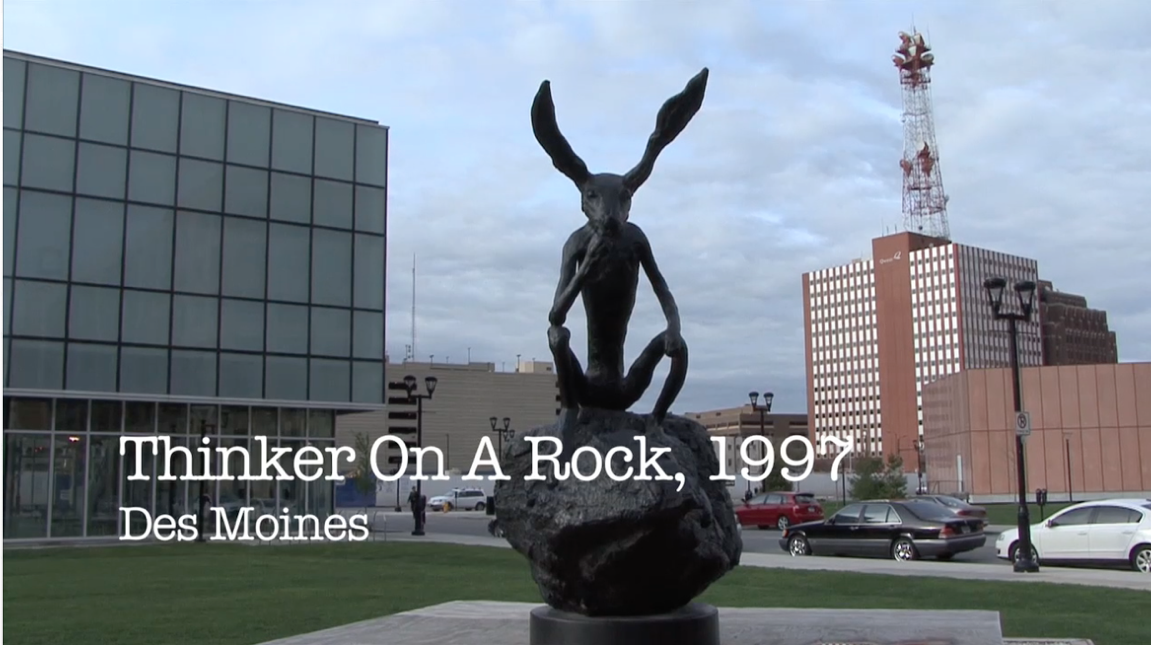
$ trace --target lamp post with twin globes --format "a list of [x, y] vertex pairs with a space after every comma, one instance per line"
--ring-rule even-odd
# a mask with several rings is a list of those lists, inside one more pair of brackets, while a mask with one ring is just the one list
[[[759, 412], [760, 426], [760, 436], [766, 436], [766, 415], [771, 412], [774, 396], [773, 392], [765, 392], [763, 395], [763, 405], [759, 404], [760, 393], [756, 391], [752, 391], [748, 394], [753, 411]], [[759, 457], [761, 460], [765, 457], [764, 453], [765, 449], [761, 444]], [[747, 492], [749, 496], [751, 492], [750, 478], [747, 481]]]
[[508, 416], [502, 419], [502, 427], [500, 421], [497, 417], [493, 416], [489, 418], [491, 431], [497, 435], [498, 446], [497, 449], [497, 456], [498, 460], [502, 460], [503, 450], [503, 444], [505, 440], [511, 441], [514, 431], [510, 430], [511, 420]]
[[[1003, 301], [1008, 282], [1002, 276], [985, 279], [984, 284], [994, 319], [1008, 321], [1008, 335], [1014, 407], [1017, 419], [1022, 411], [1022, 395], [1018, 341], [1018, 323], [1030, 321], [1034, 306], [1036, 283], [1032, 281], [1016, 282], [1013, 286], [1018, 303], [1018, 309], [1005, 310]], [[1034, 556], [1030, 532], [1030, 518], [1027, 497], [1027, 487], [1025, 467], [1025, 447], [1023, 434], [1016, 431], [1016, 460], [1018, 495], [1018, 541], [1013, 566], [1014, 572], [1039, 572], [1039, 566]]]
[[[438, 381], [435, 376], [428, 376], [424, 378], [426, 393], [422, 394], [417, 393], [418, 379], [412, 375], [407, 375], [402, 379], [410, 402], [414, 401], [417, 406], [416, 444], [418, 448], [423, 449], [422, 414], [423, 401], [433, 397]], [[424, 512], [421, 480], [417, 478], [415, 502], [419, 509], [414, 515], [414, 525], [413, 536], [425, 536], [424, 525]]]

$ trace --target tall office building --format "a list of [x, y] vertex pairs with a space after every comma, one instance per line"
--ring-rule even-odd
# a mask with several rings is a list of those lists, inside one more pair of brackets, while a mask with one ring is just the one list
[[[841, 438], [854, 437], [856, 453], [901, 454], [909, 472], [918, 464], [917, 447], [923, 424], [921, 391], [924, 385], [959, 370], [1007, 366], [1010, 359], [1006, 324], [994, 320], [982, 282], [986, 277], [1001, 276], [1012, 282], [1037, 279], [1036, 261], [908, 232], [877, 238], [872, 243], [873, 257], [803, 275], [809, 426], [814, 441], [828, 434]], [[1031, 323], [1020, 325], [1021, 364], [1041, 364], [1040, 328], [1037, 315]]]
[[[123, 433], [174, 435], [176, 444], [194, 445], [205, 435], [216, 445], [253, 447], [251, 437], [264, 434], [285, 448], [333, 445], [337, 419], [348, 412], [383, 410], [386, 204], [388, 130], [374, 122], [193, 88], [7, 51], [4, 55], [4, 538], [27, 539], [117, 536], [127, 528], [118, 508], [129, 505], [167, 514], [194, 508], [198, 484], [126, 480], [137, 467], [154, 474], [157, 460], [118, 452]], [[250, 502], [323, 516], [332, 511], [332, 482], [212, 482], [206, 491], [216, 503]]]
[[1043, 364], [1052, 366], [1065, 365], [1113, 364], [1118, 362], [1116, 334], [1109, 329], [1106, 311], [1089, 308], [1086, 297], [1056, 290], [1050, 281], [1039, 281], [1039, 312], [1042, 325], [1043, 347]]

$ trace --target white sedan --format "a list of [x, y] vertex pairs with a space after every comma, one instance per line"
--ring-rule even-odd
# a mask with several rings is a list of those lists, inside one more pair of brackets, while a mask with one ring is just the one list
[[[1126, 563], [1138, 572], [1151, 574], [1151, 499], [1109, 499], [1081, 503], [1066, 508], [1045, 521], [1031, 526], [1032, 558], [1045, 564], [1105, 564]], [[1018, 552], [1018, 529], [1010, 529], [999, 534], [996, 544], [998, 558], [1014, 561]]]

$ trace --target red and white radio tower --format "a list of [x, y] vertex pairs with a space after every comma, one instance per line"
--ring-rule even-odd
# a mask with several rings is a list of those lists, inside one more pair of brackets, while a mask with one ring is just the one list
[[935, 135], [931, 94], [930, 71], [934, 63], [934, 57], [920, 32], [909, 34], [900, 31], [901, 44], [892, 60], [899, 70], [903, 101], [904, 149], [900, 165], [903, 171], [903, 224], [906, 231], [949, 240], [950, 233], [946, 209], [948, 198], [944, 192]]

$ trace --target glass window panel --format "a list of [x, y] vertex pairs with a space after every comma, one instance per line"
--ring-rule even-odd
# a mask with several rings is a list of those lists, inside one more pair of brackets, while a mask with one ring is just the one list
[[124, 203], [78, 198], [75, 204], [75, 218], [72, 251], [72, 279], [77, 281], [118, 286], [121, 282], [121, 272], [123, 259]]
[[382, 313], [357, 311], [354, 314], [354, 357], [377, 360], [383, 360], [384, 354], [384, 317]]
[[5, 57], [3, 61], [3, 127], [22, 128], [23, 115], [26, 62]]
[[306, 227], [289, 225], [269, 224], [268, 262], [268, 290], [267, 297], [271, 300], [281, 300], [299, 302], [308, 302], [309, 273], [307, 260], [310, 248], [310, 230]]
[[216, 352], [204, 352], [181, 350], [171, 350], [171, 394], [176, 395], [199, 396], [216, 396]]
[[307, 353], [308, 335], [308, 307], [303, 306], [269, 303], [267, 313], [267, 351], [271, 352], [301, 354]]
[[376, 362], [354, 361], [353, 366], [353, 401], [359, 403], [383, 403], [383, 362]]
[[4, 167], [3, 172], [4, 177], [3, 181], [5, 185], [18, 185], [20, 173], [21, 146], [22, 135], [19, 131], [5, 130], [3, 140], [4, 151], [3, 160]]
[[12, 275], [14, 270], [16, 241], [17, 206], [19, 191], [13, 188], [5, 187], [3, 191], [3, 246], [4, 260], [3, 271], [4, 275]]
[[174, 204], [176, 189], [176, 157], [134, 150], [130, 152], [128, 200], [170, 206]]
[[53, 400], [45, 398], [12, 398], [10, 411], [4, 415], [5, 428], [28, 430], [39, 430], [52, 431]]
[[273, 219], [307, 224], [311, 222], [312, 200], [312, 178], [272, 172], [271, 177], [271, 205], [268, 216]]
[[314, 224], [318, 225], [349, 229], [352, 228], [353, 216], [353, 199], [352, 184], [334, 181], [317, 179], [315, 183]]
[[118, 341], [120, 304], [120, 289], [80, 286], [72, 286], [69, 310], [69, 338], [73, 339], [115, 342]]
[[385, 276], [385, 241], [383, 237], [358, 233], [355, 237], [355, 308], [383, 310], [384, 306]]
[[85, 432], [87, 428], [89, 402], [84, 399], [61, 399], [56, 402], [54, 425], [57, 432]]
[[318, 229], [313, 230], [312, 276], [312, 302], [316, 304], [340, 306], [351, 306], [351, 234], [341, 232]]
[[222, 406], [220, 412], [220, 423], [219, 434], [223, 436], [247, 436], [249, 433], [250, 417], [250, 409], [246, 406]]
[[168, 349], [134, 347], [122, 346], [120, 350], [120, 391], [125, 393], [146, 394], [166, 394], [168, 382]]
[[88, 454], [87, 533], [89, 537], [111, 537], [118, 535], [118, 527], [120, 502], [119, 495], [121, 477], [119, 451], [119, 438], [111, 436], [93, 436], [88, 438], [89, 450]]
[[[176, 435], [188, 434], [189, 417], [188, 412], [188, 406], [184, 404], [159, 404], [155, 413], [149, 412], [146, 416], [150, 425], [150, 418], [155, 414], [157, 425], [157, 432], [161, 434]], [[131, 415], [133, 403], [129, 402], [126, 407], [126, 415]], [[142, 422], [139, 430], [146, 432], [152, 432], [145, 428]], [[141, 413], [141, 421], [145, 420], [145, 415]], [[126, 422], [126, 432], [131, 427]]]
[[306, 436], [306, 428], [307, 418], [305, 409], [282, 409], [281, 414], [280, 437], [302, 437]]
[[227, 161], [268, 168], [271, 126], [271, 112], [269, 108], [231, 100], [228, 114]]
[[52, 498], [53, 502], [50, 533], [53, 538], [62, 537], [78, 537], [82, 535], [84, 527], [85, 473], [85, 460], [87, 455], [84, 437], [59, 435], [54, 438], [55, 448], [53, 454], [54, 470]]
[[[120, 457], [123, 480], [121, 484], [121, 503], [123, 507], [137, 507], [152, 512], [154, 500], [154, 477], [157, 458], [149, 451], [142, 451], [138, 459], [135, 451], [127, 451]], [[134, 513], [126, 518], [122, 517], [120, 529], [123, 535], [130, 534], [136, 536], [144, 535], [148, 528], [147, 523], [142, 513]], [[138, 473], [147, 477], [143, 480], [128, 480], [127, 477]]]
[[[334, 513], [334, 482], [322, 480], [307, 483], [308, 505], [308, 512], [322, 521]], [[329, 442], [325, 442], [325, 445], [334, 445]], [[324, 445], [319, 446], [322, 450]]]
[[167, 345], [170, 331], [171, 295], [164, 293], [124, 290], [122, 302], [122, 341], [126, 343], [137, 343], [159, 345]]
[[355, 230], [381, 234], [386, 233], [386, 193], [383, 189], [360, 185], [355, 187]]
[[179, 163], [177, 206], [219, 212], [222, 206], [224, 173], [222, 164], [185, 158], [180, 158]]
[[266, 222], [226, 217], [224, 223], [223, 268], [223, 295], [263, 299], [265, 290], [265, 270], [267, 265], [265, 261], [267, 226]]
[[350, 366], [348, 361], [312, 358], [310, 362], [310, 379], [309, 400], [318, 401], [347, 402], [350, 398]]
[[177, 152], [177, 140], [179, 129], [179, 109], [180, 93], [174, 90], [144, 83], [135, 83], [133, 100], [131, 126], [131, 146], [137, 148], [142, 148], [173, 153]]
[[265, 360], [265, 398], [275, 400], [307, 400], [307, 381], [308, 375], [306, 358], [275, 356], [268, 355]]
[[351, 321], [350, 310], [313, 307], [311, 311], [311, 347], [310, 354], [344, 357], [348, 356], [350, 351], [351, 331]]
[[227, 349], [258, 351], [262, 351], [264, 343], [264, 303], [244, 300], [223, 299], [222, 303], [220, 327], [220, 348]]
[[50, 497], [50, 482], [51, 436], [5, 432], [4, 443], [5, 484], [4, 489], [4, 538], [9, 539], [42, 538], [47, 536], [47, 502]]
[[117, 388], [117, 345], [111, 344], [68, 343], [67, 352], [66, 375], [65, 387], [74, 391], [101, 391], [114, 392]]
[[127, 151], [123, 148], [80, 142], [77, 160], [76, 193], [123, 200], [126, 192], [127, 176]]
[[335, 411], [326, 409], [321, 410], [313, 409], [308, 412], [308, 427], [307, 431], [310, 438], [325, 439], [329, 439], [334, 436], [335, 416]]
[[13, 288], [13, 281], [8, 278], [3, 278], [3, 319], [2, 324], [4, 337], [9, 334], [9, 326]]
[[277, 109], [273, 111], [272, 126], [272, 169], [308, 174], [312, 173], [313, 116], [297, 112]]
[[221, 353], [220, 358], [220, 373], [219, 396], [224, 397], [251, 399], [258, 399], [263, 397], [263, 357], [258, 354], [243, 354]]
[[17, 280], [15, 286], [12, 330], [15, 335], [38, 336], [64, 338], [67, 306], [67, 286], [63, 284]]
[[72, 212], [72, 198], [58, 195], [25, 190], [20, 191], [19, 208], [21, 224], [18, 228], [18, 247], [16, 273], [21, 276], [63, 280], [67, 280]]
[[315, 126], [315, 175], [320, 176], [352, 181], [355, 158], [355, 127], [353, 123], [324, 118], [317, 118]]
[[216, 160], [223, 160], [224, 155], [226, 102], [222, 99], [186, 91], [183, 95], [180, 130], [180, 154], [201, 157]]
[[180, 211], [177, 215], [175, 267], [174, 290], [194, 293], [217, 294], [219, 289], [221, 250], [221, 216]]
[[[121, 432], [122, 420], [124, 403], [120, 401], [105, 401], [95, 400], [91, 402], [90, 428], [91, 432]], [[154, 407], [154, 404], [137, 404], [130, 405]]]
[[131, 287], [171, 290], [172, 252], [174, 230], [174, 214], [172, 210], [128, 204], [126, 216], [124, 285]]
[[80, 73], [73, 70], [33, 63], [28, 65], [26, 108], [24, 129], [72, 137], [76, 136], [76, 132], [79, 101]]
[[72, 192], [73, 180], [75, 156], [75, 143], [71, 140], [28, 133], [24, 138], [22, 171], [22, 185], [27, 188], [40, 188], [65, 192]]
[[8, 387], [32, 389], [63, 389], [63, 371], [64, 347], [63, 342], [17, 339], [11, 339], [8, 355], [9, 378]]
[[267, 216], [268, 194], [268, 171], [259, 170], [235, 166], [227, 166], [226, 173], [226, 196], [224, 208], [227, 213], [263, 218]]
[[128, 145], [129, 115], [131, 101], [131, 84], [127, 81], [96, 74], [83, 74], [83, 89], [81, 101], [80, 128], [80, 138], [120, 145]]
[[173, 300], [172, 323], [172, 343], [177, 346], [204, 347], [216, 348], [217, 344], [218, 312], [218, 302], [216, 298], [176, 295]]
[[378, 186], [387, 186], [388, 136], [388, 130], [384, 128], [362, 125], [356, 125], [356, 182], [371, 184]]

